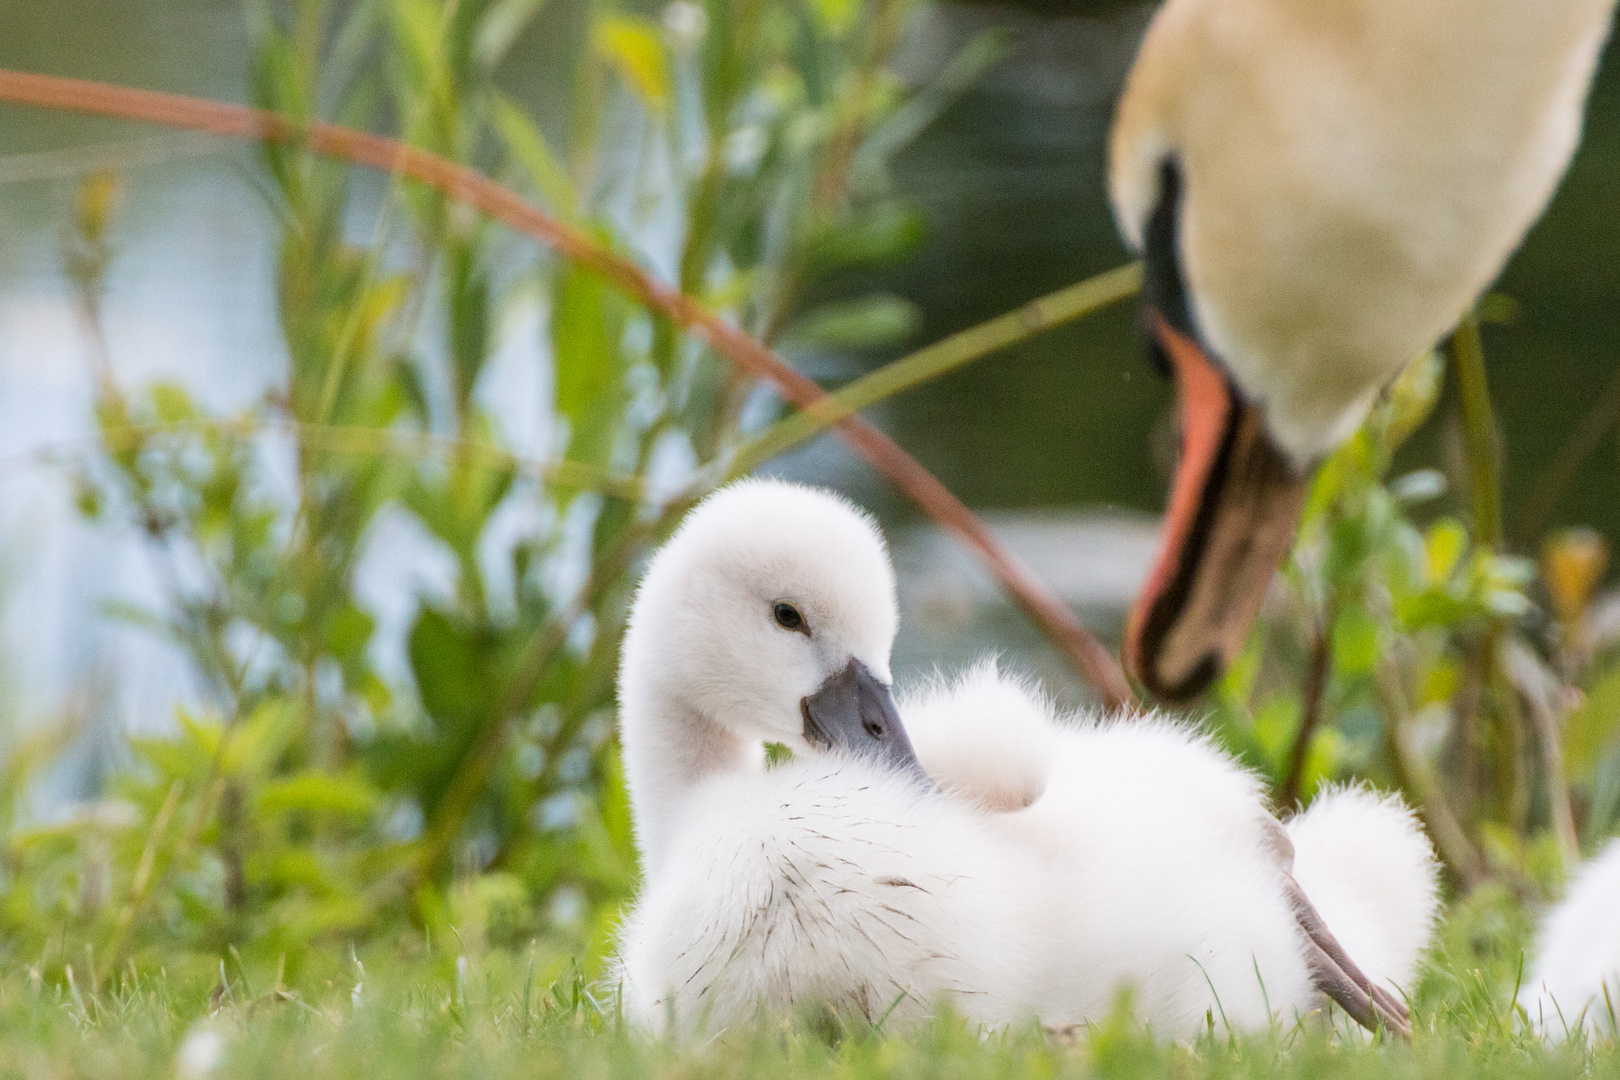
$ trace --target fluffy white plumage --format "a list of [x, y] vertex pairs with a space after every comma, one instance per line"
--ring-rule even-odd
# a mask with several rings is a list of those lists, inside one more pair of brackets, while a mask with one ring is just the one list
[[1615, 1018], [1620, 1014], [1620, 840], [1615, 840], [1579, 871], [1570, 886], [1565, 899], [1548, 913], [1541, 929], [1524, 1003], [1532, 1023], [1548, 1037], [1561, 1038], [1584, 1028], [1590, 1034], [1620, 1035]]
[[772, 1014], [829, 1006], [846, 1020], [913, 1024], [950, 997], [959, 1012], [998, 1025], [1036, 1015], [1044, 944], [1037, 902], [1026, 887], [1041, 874], [1027, 852], [1007, 845], [987, 816], [869, 761], [804, 758], [762, 774], [735, 774], [705, 788], [705, 806], [690, 818], [672, 846], [666, 874], [639, 898], [623, 934], [620, 971], [625, 1014], [635, 1024], [656, 1029], [672, 1021], [678, 1031], [721, 1030], [764, 1010]]
[[1438, 869], [1431, 844], [1412, 812], [1395, 795], [1382, 795], [1363, 787], [1340, 787], [1318, 794], [1306, 811], [1285, 823], [1295, 851], [1293, 876], [1350, 957], [1375, 981], [1409, 991], [1417, 974], [1418, 961], [1430, 939], [1438, 909]]
[[[1281, 884], [1278, 858], [1259, 781], [1195, 730], [1162, 718], [1079, 719], [1064, 724], [1037, 690], [986, 662], [953, 683], [939, 680], [901, 702], [901, 713], [919, 758], [944, 789], [980, 806], [1008, 810], [997, 824], [1040, 849], [1051, 905], [1042, 918], [1050, 944], [1081, 977], [1059, 975], [1043, 1002], [1042, 1017], [1069, 1020], [1100, 1017], [1121, 985], [1132, 985], [1137, 1013], [1164, 1031], [1188, 1033], [1212, 1010], [1236, 1027], [1250, 1029], [1308, 1012], [1317, 1002]], [[1328, 792], [1286, 826], [1295, 849], [1294, 876], [1346, 950], [1372, 979], [1399, 988], [1409, 984], [1430, 934], [1437, 906], [1436, 868], [1430, 845], [1413, 816], [1396, 800], [1353, 787]]]
[[[938, 681], [900, 706], [916, 752], [940, 787], [937, 791], [867, 760], [815, 755], [801, 737], [796, 703], [853, 655], [884, 675], [895, 615], [885, 552], [871, 524], [839, 499], [781, 484], [732, 487], [702, 507], [656, 560], [638, 596], [621, 675], [622, 724], [630, 788], [648, 881], [622, 932], [619, 973], [626, 1015], [640, 1026], [716, 1030], [766, 1011], [831, 1007], [847, 1018], [916, 1023], [947, 1001], [959, 1013], [996, 1026], [1036, 1017], [1051, 1025], [1103, 1018], [1128, 988], [1137, 1014], [1165, 1035], [1190, 1036], [1211, 1018], [1247, 1030], [1317, 1008], [1300, 933], [1283, 892], [1280, 863], [1258, 782], [1197, 733], [1159, 718], [1063, 723], [1038, 692], [985, 664], [955, 683]], [[1307, 889], [1368, 974], [1400, 983], [1409, 978], [1434, 910], [1433, 858], [1409, 814], [1362, 791], [1339, 791], [1289, 826]], [[781, 595], [803, 604], [816, 635], [775, 637], [761, 607]], [[790, 743], [803, 756], [768, 772], [744, 745], [765, 738]], [[1364, 854], [1381, 849], [1394, 854], [1369, 879]], [[825, 632], [810, 659], [798, 654]]]
[[[653, 559], [636, 594], [623, 644], [619, 685], [619, 714], [627, 779], [644, 876], [656, 880], [683, 815], [702, 782], [711, 776], [762, 771], [764, 742], [780, 742], [807, 753], [799, 702], [854, 657], [885, 682], [890, 680], [888, 660], [897, 624], [893, 573], [881, 534], [868, 516], [832, 493], [785, 483], [747, 480], [719, 491], [695, 509]], [[789, 599], [803, 612], [812, 633], [788, 633], [771, 621], [772, 604]]]

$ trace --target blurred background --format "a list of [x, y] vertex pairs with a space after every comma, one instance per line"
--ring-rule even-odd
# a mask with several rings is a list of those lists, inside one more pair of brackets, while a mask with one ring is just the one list
[[[515, 237], [386, 177], [205, 136], [0, 104], [0, 752], [7, 756], [7, 920], [37, 950], [63, 918], [115, 960], [233, 942], [263, 958], [406, 911], [505, 940], [552, 934], [561, 950], [597, 956], [635, 876], [611, 736], [611, 673], [626, 590], [681, 486], [777, 417], [775, 399], [602, 286]], [[680, 0], [667, 6], [587, 0], [373, 0], [261, 4], [222, 0], [22, 0], [0, 7], [0, 66], [261, 105], [387, 132], [474, 165], [739, 320], [827, 387], [1128, 259], [1111, 224], [1103, 184], [1106, 130], [1151, 3], [910, 4], [899, 0]], [[1620, 536], [1620, 367], [1616, 361], [1620, 65], [1606, 63], [1591, 101], [1585, 144], [1558, 196], [1481, 311], [1497, 429], [1501, 528], [1481, 537], [1455, 389], [1436, 367], [1317, 495], [1301, 549], [1249, 659], [1208, 704], [1216, 728], [1290, 800], [1352, 775], [1396, 784], [1460, 832], [1447, 854], [1456, 884], [1571, 857], [1561, 805], [1591, 845], [1620, 813], [1620, 682], [1604, 658], [1617, 632], [1606, 547]], [[1170, 390], [1143, 358], [1130, 302], [1000, 351], [868, 412], [972, 507], [1111, 644], [1150, 559], [1174, 441]], [[903, 682], [994, 650], [1077, 705], [1085, 690], [979, 568], [834, 439], [823, 437], [770, 462], [765, 471], [838, 487], [878, 514], [894, 540], [904, 607], [896, 673]], [[1539, 748], [1537, 703], [1503, 642], [1522, 642], [1574, 742], [1556, 774]], [[1312, 690], [1309, 659], [1326, 650], [1329, 678]], [[530, 467], [557, 458], [578, 468], [560, 477]]]

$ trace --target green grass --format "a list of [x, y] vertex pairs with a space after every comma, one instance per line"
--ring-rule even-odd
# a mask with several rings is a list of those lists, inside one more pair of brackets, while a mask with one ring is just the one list
[[[273, 973], [258, 984], [229, 959], [207, 980], [195, 965], [130, 977], [97, 993], [62, 967], [60, 978], [14, 964], [0, 979], [0, 1077], [104, 1077], [110, 1080], [202, 1080], [202, 1076], [383, 1080], [410, 1077], [745, 1077], [1179, 1077], [1620, 1077], [1620, 1050], [1611, 1043], [1540, 1043], [1526, 1033], [1510, 1008], [1528, 919], [1504, 890], [1484, 890], [1453, 909], [1413, 995], [1416, 1035], [1411, 1046], [1381, 1042], [1320, 1024], [1280, 1025], [1271, 1033], [1236, 1039], [1216, 1029], [1189, 1046], [1157, 1041], [1124, 1011], [1090, 1029], [1061, 1038], [1035, 1027], [983, 1036], [959, 1020], [940, 1020], [922, 1032], [829, 1031], [830, 1023], [771, 1023], [680, 1046], [623, 1031], [597, 989], [571, 973], [566, 959], [497, 951], [477, 959], [442, 954], [409, 956], [403, 947], [358, 961], [335, 949], [294, 988], [277, 988]], [[214, 1039], [217, 1032], [218, 1064], [204, 1073], [180, 1067], [184, 1044]]]

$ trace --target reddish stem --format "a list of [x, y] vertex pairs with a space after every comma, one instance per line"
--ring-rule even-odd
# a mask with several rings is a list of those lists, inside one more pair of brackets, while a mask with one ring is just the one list
[[[772, 384], [788, 403], [802, 410], [826, 395], [818, 384], [793, 369], [773, 351], [682, 292], [654, 279], [645, 271], [474, 170], [398, 140], [322, 122], [301, 126], [271, 111], [178, 95], [0, 69], [0, 100], [127, 119], [231, 137], [298, 144], [309, 150], [415, 180], [478, 210], [554, 250], [605, 279], [647, 307], [662, 312], [735, 365]], [[966, 543], [1020, 607], [1066, 655], [1077, 671], [1110, 708], [1136, 704], [1117, 660], [1078, 621], [1071, 610], [998, 544], [983, 522], [930, 473], [888, 437], [857, 416], [838, 423], [837, 433], [864, 459], [897, 486], [940, 525]]]

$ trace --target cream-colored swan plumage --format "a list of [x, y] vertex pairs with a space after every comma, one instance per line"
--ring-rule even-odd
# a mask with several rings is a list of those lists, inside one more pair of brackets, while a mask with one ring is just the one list
[[[1274, 839], [1256, 781], [1194, 732], [1159, 719], [1062, 725], [1038, 695], [988, 669], [907, 703], [918, 756], [940, 782], [938, 787], [874, 758], [817, 753], [798, 707], [854, 658], [887, 681], [887, 650], [894, 633], [892, 583], [881, 538], [864, 518], [836, 497], [783, 484], [753, 483], [727, 489], [699, 508], [653, 564], [635, 602], [621, 673], [622, 737], [646, 881], [623, 929], [618, 972], [626, 1016], [643, 1027], [720, 1030], [764, 1010], [832, 1009], [847, 1019], [914, 1024], [944, 1005], [991, 1026], [1038, 1018], [1052, 1025], [1100, 1019], [1129, 991], [1139, 1016], [1167, 1035], [1190, 1036], [1211, 1019], [1249, 1030], [1317, 1008], [1304, 942], [1279, 877]], [[1407, 977], [1433, 911], [1432, 859], [1407, 813], [1352, 792], [1341, 797], [1358, 823], [1350, 838], [1324, 817], [1315, 839], [1297, 822], [1298, 868], [1330, 900], [1323, 913], [1355, 925], [1373, 973], [1398, 983]], [[1365, 894], [1390, 874], [1351, 881], [1338, 847], [1401, 845], [1411, 895], [1392, 927]], [[784, 741], [801, 753], [792, 763], [765, 770], [748, 744], [762, 740]], [[771, 606], [785, 599], [805, 615], [809, 636], [772, 624]]]
[[1620, 839], [1616, 839], [1577, 873], [1564, 899], [1546, 915], [1538, 936], [1523, 1003], [1531, 1022], [1548, 1037], [1562, 1038], [1580, 1031], [1620, 1038]]

